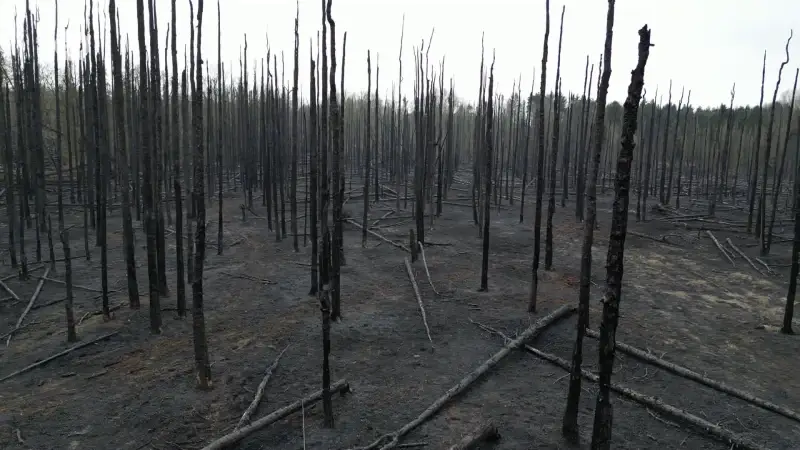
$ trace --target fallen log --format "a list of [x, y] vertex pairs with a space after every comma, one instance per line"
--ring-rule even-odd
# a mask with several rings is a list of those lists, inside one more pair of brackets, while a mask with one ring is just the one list
[[394, 214], [395, 212], [396, 211], [392, 209], [383, 215], [378, 219], [374, 220], [371, 226], [374, 227], [382, 220], [387, 218], [389, 216]]
[[115, 331], [86, 342], [78, 344], [68, 349], [32, 364], [14, 372], [1, 378], [0, 377], [0, 382], [2, 382], [29, 371], [70, 353], [74, 351], [117, 335], [120, 331]]
[[717, 239], [713, 234], [711, 230], [705, 230], [707, 234], [712, 240], [719, 250], [728, 260], [731, 264], [735, 266], [735, 264], [733, 260], [729, 254], [727, 252], [721, 245]]
[[[318, 402], [322, 397], [322, 389], [291, 404], [277, 410], [253, 422], [249, 425], [223, 436], [202, 448], [202, 450], [221, 450], [240, 441], [250, 435], [306, 407], [310, 404]], [[330, 388], [331, 393], [339, 392], [343, 394], [349, 391], [349, 385], [346, 380], [342, 379], [331, 385]]]
[[249, 423], [252, 415], [258, 407], [265, 393], [266, 386], [273, 372], [277, 367], [283, 354], [288, 350], [289, 346], [287, 345], [278, 355], [270, 366], [266, 369], [265, 374], [258, 386], [256, 393], [251, 403], [246, 409], [241, 417], [234, 430], [235, 431], [239, 429], [247, 423]]
[[397, 447], [401, 438], [436, 414], [444, 405], [456, 396], [467, 390], [474, 382], [496, 365], [506, 356], [529, 340], [535, 337], [546, 328], [558, 320], [576, 312], [576, 306], [564, 305], [546, 316], [541, 318], [512, 341], [507, 342], [505, 346], [491, 357], [463, 378], [443, 395], [437, 399], [415, 419], [393, 432], [381, 436], [372, 443], [365, 447], [360, 447], [350, 450], [372, 450], [378, 448], [382, 450], [388, 450]]
[[760, 258], [756, 257], [755, 259], [766, 268], [768, 273], [770, 274], [774, 274], [775, 272], [769, 265]]
[[[97, 288], [93, 288], [88, 286], [73, 284], [72, 288], [84, 290], [90, 292], [102, 293], [102, 289]], [[44, 280], [52, 282], [63, 285], [67, 285], [65, 281], [59, 280], [53, 278], [49, 278], [46, 274], [40, 277], [39, 276], [40, 280]], [[120, 292], [117, 290], [109, 290], [108, 293], [115, 293]]]
[[[402, 250], [406, 251], [407, 253], [411, 253], [410, 249], [403, 245], [393, 241], [371, 230], [367, 229], [366, 231], [371, 235]], [[363, 229], [363, 226], [357, 222], [353, 220], [348, 218], [346, 221], [356, 226], [361, 229]]]
[[[730, 446], [731, 449], [750, 450], [767, 450], [767, 447], [762, 446], [702, 418], [665, 403], [657, 398], [645, 395], [616, 383], [611, 383], [609, 387], [615, 393], [688, 425]], [[529, 345], [524, 345], [522, 349], [567, 371], [571, 370], [570, 362], [555, 355], [544, 352]], [[508, 337], [500, 331], [482, 324], [472, 322], [486, 331], [497, 335], [508, 341]], [[599, 379], [598, 375], [581, 368], [581, 376], [590, 381], [597, 383]]]
[[40, 280], [30, 300], [25, 309], [17, 321], [14, 328], [8, 336], [7, 338], [6, 345], [7, 347], [9, 345], [14, 333], [14, 330], [19, 329], [23, 321], [31, 309], [35, 301], [38, 297], [40, 293], [43, 286], [45, 280], [50, 271], [50, 266], [45, 271], [44, 276]]
[[1, 287], [9, 293], [13, 299], [17, 301], [21, 301], [21, 300], [15, 292], [5, 283], [1, 280], [0, 281], [0, 287]]
[[470, 434], [465, 436], [457, 443], [447, 449], [450, 450], [467, 450], [474, 449], [479, 444], [486, 441], [493, 442], [499, 439], [500, 437], [497, 427], [490, 421], [482, 424], [477, 430]]
[[18, 327], [16, 327], [2, 335], [0, 335], [0, 339], [6, 338], [12, 334], [16, 333], [17, 332], [30, 326], [35, 325], [39, 323], [38, 321], [32, 321]]
[[[728, 394], [753, 405], [778, 414], [800, 423], [800, 413], [757, 397], [745, 391], [729, 386], [726, 384], [706, 377], [689, 369], [664, 360], [635, 347], [616, 341], [616, 348], [630, 355], [666, 370], [674, 374], [702, 384], [720, 392]], [[586, 335], [595, 339], [599, 339], [599, 332], [587, 328]]]
[[735, 245], [733, 243], [730, 238], [727, 238], [726, 241], [730, 247], [746, 260], [754, 270], [755, 270], [762, 275], [764, 275], [764, 274], [753, 262], [750, 258]]
[[404, 262], [408, 276], [413, 288], [418, 304], [421, 314], [424, 326], [429, 340], [432, 345], [432, 340], [425, 310], [421, 295], [417, 284], [408, 258], [404, 258]]
[[668, 245], [673, 246], [679, 247], [679, 245], [672, 242], [666, 241], [666, 236], [662, 236], [659, 238], [629, 230], [628, 234], [639, 237], [651, 240]]
[[432, 282], [432, 280], [428, 267], [422, 242], [418, 241], [417, 241], [421, 254], [423, 263], [429, 283], [431, 286], [433, 290], [436, 295], [441, 295], [437, 289], [435, 287]]

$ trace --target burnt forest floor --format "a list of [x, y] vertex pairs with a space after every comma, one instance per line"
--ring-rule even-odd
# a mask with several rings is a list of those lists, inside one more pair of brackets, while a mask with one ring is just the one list
[[[119, 207], [110, 212], [109, 226], [109, 282], [112, 289], [111, 306], [120, 305], [112, 321], [104, 322], [97, 292], [75, 289], [75, 309], [81, 343], [115, 330], [118, 334], [0, 383], [0, 449], [196, 449], [231, 431], [253, 396], [266, 367], [288, 345], [255, 418], [320, 389], [322, 349], [319, 303], [309, 292], [310, 243], [295, 254], [290, 236], [278, 243], [268, 227], [260, 197], [244, 223], [240, 212], [241, 193], [226, 193], [223, 256], [208, 245], [204, 278], [206, 322], [214, 385], [209, 392], [194, 388], [191, 318], [175, 317], [175, 235], [167, 231], [169, 298], [162, 299], [163, 333], [156, 336], [149, 333], [145, 240], [140, 223], [136, 223], [136, 253], [142, 306], [138, 311], [128, 309]], [[320, 404], [256, 432], [238, 446], [242, 449], [303, 449], [338, 449], [367, 444], [413, 419], [455, 383], [501, 348], [503, 341], [470, 323], [470, 319], [514, 334], [562, 304], [576, 304], [583, 226], [575, 220], [574, 197], [555, 214], [555, 270], [541, 274], [538, 315], [526, 314], [532, 262], [534, 194], [528, 191], [524, 224], [519, 224], [519, 201], [491, 211], [489, 291], [480, 293], [481, 242], [468, 205], [468, 185], [456, 183], [442, 214], [426, 232], [429, 244], [424, 251], [437, 296], [428, 282], [421, 260], [413, 264], [434, 343], [429, 343], [403, 261], [407, 253], [371, 237], [362, 249], [360, 229], [344, 224], [345, 265], [342, 270], [342, 321], [332, 324], [332, 379], [347, 379], [353, 392], [334, 398], [336, 429], [323, 430]], [[777, 332], [785, 302], [790, 244], [776, 242], [770, 260], [778, 274], [762, 275], [738, 257], [731, 266], [706, 234], [693, 229], [703, 225], [731, 229], [728, 224], [667, 220], [664, 213], [649, 211], [648, 222], [635, 222], [633, 200], [629, 229], [658, 239], [665, 235], [670, 245], [630, 234], [627, 239], [619, 340], [789, 408], [800, 409], [800, 340]], [[514, 352], [464, 393], [401, 441], [437, 450], [453, 443], [486, 419], [494, 420], [503, 436], [491, 449], [572, 448], [559, 435], [568, 382], [563, 370], [524, 352]], [[800, 425], [617, 352], [614, 381], [692, 413], [772, 449], [798, 448]], [[62, 284], [46, 281], [25, 323], [31, 324], [16, 333], [8, 346], [0, 342], [0, 377], [66, 349]], [[614, 449], [664, 448], [709, 449], [729, 448], [635, 403], [614, 396]], [[598, 329], [612, 191], [599, 199], [599, 228], [595, 233], [591, 328]], [[0, 301], [0, 335], [11, 330], [31, 297], [45, 268], [38, 268], [27, 282], [12, 277], [5, 282], [22, 299]], [[572, 355], [575, 315], [548, 328], [532, 345], [567, 359]], [[100, 252], [90, 231], [91, 260], [74, 259], [74, 284], [100, 289]], [[411, 204], [380, 221], [374, 231], [407, 244]], [[597, 386], [584, 381], [580, 413], [582, 448], [588, 448]], [[73, 255], [83, 255], [82, 208], [67, 207]], [[755, 239], [741, 232], [713, 231], [720, 242], [729, 237], [753, 258], [759, 254]], [[744, 221], [747, 211], [728, 205], [719, 205], [716, 221]], [[363, 200], [355, 186], [345, 207], [360, 223]], [[596, 370], [597, 341], [585, 340], [584, 366]], [[217, 201], [208, 209], [208, 242], [216, 242]], [[394, 199], [372, 204], [371, 223], [394, 208]], [[36, 261], [33, 228], [26, 231], [28, 261]], [[4, 251], [0, 277], [15, 274]], [[705, 201], [699, 201], [679, 214], [704, 213]], [[63, 262], [50, 277], [63, 281]], [[47, 240], [43, 237], [43, 259], [48, 259]], [[0, 227], [5, 243], [8, 219]], [[60, 242], [55, 238], [57, 258], [62, 255]], [[287, 204], [287, 232], [291, 233]]]

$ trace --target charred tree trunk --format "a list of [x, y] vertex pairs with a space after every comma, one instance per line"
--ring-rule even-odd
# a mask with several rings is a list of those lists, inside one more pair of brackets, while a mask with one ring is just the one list
[[756, 147], [755, 152], [752, 157], [752, 170], [750, 176], [748, 217], [746, 230], [749, 234], [752, 230], [752, 223], [758, 180], [758, 172], [760, 159], [761, 139], [763, 120], [763, 110], [764, 88], [766, 61], [766, 50], [764, 53], [762, 68], [762, 77], [758, 117], [758, 124], [756, 136]]
[[192, 308], [195, 367], [198, 387], [202, 389], [207, 389], [211, 387], [211, 376], [209, 355], [206, 335], [203, 305], [203, 272], [205, 252], [206, 226], [205, 222], [206, 216], [204, 181], [204, 162], [203, 113], [202, 36], [203, 0], [199, 0], [197, 15], [196, 88], [194, 93], [192, 115], [195, 138], [195, 147], [193, 167], [194, 196], [196, 200], [197, 212], [195, 219], [195, 239], [194, 271], [192, 282], [193, 299]]
[[[595, 132], [591, 156], [592, 162], [587, 189], [587, 216], [584, 225], [584, 238], [582, 248], [579, 301], [578, 310], [579, 312], [572, 358], [567, 404], [562, 425], [562, 434], [571, 439], [576, 439], [579, 433], [577, 420], [581, 389], [582, 345], [585, 331], [589, 326], [589, 305], [591, 286], [592, 249], [595, 226], [597, 218], [597, 182], [605, 133], [605, 111], [607, 95], [611, 72], [611, 58], [615, 0], [609, 0], [606, 22], [606, 32], [603, 58], [603, 68], [597, 95], [597, 104], [594, 128]], [[632, 113], [634, 117], [633, 131], [635, 132], [637, 111], [640, 99], [636, 97]]]
[[298, 29], [299, 25], [299, 5], [295, 19], [294, 38], [295, 36], [294, 51], [293, 87], [292, 94], [292, 154], [291, 177], [291, 229], [293, 236], [293, 248], [295, 252], [299, 252], [297, 216], [297, 170], [298, 148], [298, 86], [299, 38]]
[[486, 196], [483, 226], [483, 247], [482, 258], [481, 281], [480, 291], [488, 291], [488, 286], [489, 245], [490, 211], [490, 204], [489, 200], [492, 186], [491, 176], [492, 170], [493, 134], [494, 109], [493, 104], [493, 92], [494, 80], [493, 76], [494, 56], [489, 71], [487, 115], [486, 116], [487, 123], [486, 127], [485, 150], [484, 154], [486, 167]]
[[556, 204], [555, 196], [557, 168], [557, 160], [559, 144], [560, 108], [561, 102], [560, 75], [561, 48], [563, 33], [563, 22], [565, 10], [565, 6], [562, 6], [561, 24], [560, 24], [557, 68], [554, 92], [553, 119], [553, 128], [552, 143], [549, 174], [549, 188], [545, 246], [545, 270], [551, 270], [553, 263], [553, 217], [555, 212]]
[[[599, 382], [592, 437], [592, 449], [607, 450], [611, 447], [612, 418], [613, 414], [610, 396], [610, 386], [616, 348], [615, 337], [619, 316], [619, 307], [622, 283], [624, 248], [627, 229], [630, 179], [630, 171], [635, 143], [634, 138], [637, 127], [637, 111], [644, 82], [644, 73], [651, 45], [650, 40], [651, 31], [646, 25], [639, 30], [638, 59], [637, 66], [632, 72], [627, 98], [624, 104], [624, 116], [621, 138], [622, 142], [616, 169], [615, 194], [607, 258], [606, 291], [603, 297], [603, 309], [599, 345]], [[613, 0], [609, 0], [609, 4], [613, 5]]]
[[151, 332], [159, 334], [161, 329], [160, 293], [158, 287], [156, 228], [153, 206], [153, 179], [150, 144], [151, 140], [149, 103], [147, 73], [147, 58], [144, 23], [145, 14], [143, 0], [137, 0], [137, 17], [140, 65], [139, 72], [139, 99], [140, 151], [142, 155], [143, 175], [143, 207], [145, 214], [145, 226], [147, 238], [147, 261], [149, 284], [150, 324]]
[[540, 259], [541, 222], [544, 187], [545, 125], [546, 68], [548, 51], [548, 42], [550, 29], [549, 0], [546, 0], [546, 21], [543, 47], [539, 105], [538, 124], [537, 176], [536, 183], [536, 204], [534, 228], [534, 249], [532, 275], [528, 308], [528, 312], [536, 312], [537, 307], [538, 285], [538, 274]]
[[367, 239], [369, 200], [370, 168], [370, 159], [372, 151], [371, 132], [371, 61], [370, 52], [368, 49], [367, 54], [367, 62], [368, 84], [367, 92], [366, 131], [364, 154], [364, 172], [363, 195], [362, 239], [362, 248], [366, 248]]
[[111, 30], [112, 62], [113, 78], [113, 103], [115, 119], [117, 162], [121, 179], [124, 251], [125, 255], [128, 286], [129, 304], [132, 309], [136, 309], [140, 307], [135, 257], [135, 245], [130, 203], [130, 188], [126, 133], [125, 126], [125, 112], [121, 57], [118, 39], [118, 25], [116, 21], [116, 7], [115, 0], [109, 0], [109, 11]]

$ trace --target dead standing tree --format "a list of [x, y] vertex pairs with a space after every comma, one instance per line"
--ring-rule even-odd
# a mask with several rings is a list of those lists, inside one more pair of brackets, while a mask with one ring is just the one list
[[324, 427], [333, 428], [334, 424], [331, 395], [330, 368], [329, 364], [331, 307], [330, 296], [330, 260], [331, 238], [328, 223], [328, 213], [329, 185], [327, 173], [328, 143], [328, 74], [327, 51], [327, 15], [326, 0], [321, 0], [322, 12], [322, 71], [321, 75], [322, 81], [322, 110], [320, 140], [320, 156], [321, 162], [319, 183], [322, 190], [320, 194], [320, 205], [321, 231], [323, 244], [320, 259], [320, 285], [319, 298], [322, 317], [323, 351], [322, 384], [322, 395], [324, 418]]
[[[627, 229], [629, 200], [630, 175], [637, 128], [638, 108], [644, 83], [645, 67], [649, 56], [651, 31], [646, 25], [639, 30], [638, 59], [636, 67], [631, 73], [631, 79], [626, 100], [623, 106], [624, 112], [621, 139], [621, 150], [618, 157], [616, 172], [615, 191], [606, 267], [606, 290], [602, 300], [603, 306], [602, 321], [600, 327], [599, 356], [599, 387], [596, 404], [592, 437], [592, 449], [609, 450], [611, 443], [612, 411], [610, 393], [610, 386], [616, 349], [615, 338], [619, 315], [623, 270], [624, 247]], [[609, 8], [613, 9], [613, 0], [609, 0]]]
[[563, 31], [563, 23], [565, 11], [565, 6], [562, 6], [562, 10], [559, 35], [557, 66], [555, 81], [553, 113], [553, 129], [551, 155], [549, 174], [549, 181], [548, 206], [546, 227], [545, 250], [545, 270], [551, 270], [553, 262], [553, 218], [556, 206], [555, 194], [556, 184], [556, 173], [560, 130], [560, 108], [561, 102], [560, 79], [560, 72], [561, 54]]
[[196, 87], [193, 100], [192, 117], [195, 139], [195, 149], [193, 163], [193, 178], [194, 186], [193, 190], [196, 201], [194, 271], [192, 282], [193, 299], [192, 306], [194, 351], [195, 355], [195, 366], [198, 388], [207, 389], [211, 387], [211, 379], [210, 364], [205, 325], [205, 319], [203, 307], [203, 271], [206, 243], [206, 213], [204, 183], [204, 157], [203, 110], [202, 39], [203, 0], [199, 0], [197, 15], [196, 78]]
[[492, 166], [493, 138], [493, 123], [494, 119], [493, 102], [493, 90], [494, 84], [493, 71], [495, 59], [493, 53], [493, 59], [490, 68], [488, 85], [486, 125], [485, 146], [485, 151], [484, 155], [486, 167], [486, 190], [485, 194], [487, 199], [484, 206], [485, 208], [483, 220], [483, 246], [482, 257], [481, 284], [480, 291], [488, 291], [488, 285], [489, 245], [490, 209], [490, 203], [488, 199], [490, 198], [492, 184], [491, 180]]
[[333, 221], [334, 229], [331, 247], [331, 320], [336, 321], [340, 316], [340, 277], [342, 257], [342, 219], [343, 199], [340, 194], [342, 150], [341, 143], [342, 124], [340, 118], [340, 112], [336, 87], [336, 36], [335, 23], [331, 15], [332, 0], [328, 0], [326, 12], [328, 22], [330, 29], [330, 91], [329, 113], [331, 128], [330, 141], [333, 147], [330, 187], [333, 189]]
[[[178, 82], [177, 67], [177, 35], [176, 0], [171, 0], [172, 42], [172, 96], [171, 113], [173, 127], [171, 139], [171, 146], [173, 161], [173, 188], [174, 192], [176, 220], [175, 224], [176, 248], [177, 284], [177, 311], [180, 318], [186, 315], [186, 294], [184, 261], [183, 208], [183, 193], [181, 185], [181, 155], [178, 129], [180, 129]], [[218, 244], [218, 251], [222, 250], [220, 237]], [[222, 202], [218, 206], [222, 211]], [[220, 228], [223, 221], [220, 220]]]
[[[117, 134], [115, 149], [118, 153], [116, 158], [121, 167], [117, 167], [121, 178], [124, 249], [126, 264], [129, 300], [130, 308], [139, 309], [139, 296], [135, 260], [134, 236], [130, 204], [130, 190], [126, 132], [125, 127], [124, 100], [121, 57], [118, 39], [118, 26], [116, 20], [116, 6], [114, 0], [109, 0], [109, 11], [111, 31], [112, 62], [113, 82], [113, 106], [116, 125], [114, 128]], [[62, 222], [63, 217], [59, 217]]]
[[786, 59], [780, 65], [772, 101], [773, 106], [770, 110], [770, 115], [767, 130], [765, 146], [764, 166], [756, 229], [763, 231], [760, 233], [761, 241], [761, 255], [766, 256], [769, 251], [767, 244], [767, 239], [764, 232], [766, 220], [766, 202], [767, 182], [769, 170], [769, 164], [773, 134], [777, 98], [783, 69], [789, 61], [789, 46], [794, 33], [791, 32], [786, 42], [785, 49]]
[[372, 79], [371, 74], [371, 63], [370, 52], [368, 49], [367, 54], [367, 72], [368, 76], [367, 99], [366, 121], [364, 159], [364, 173], [363, 196], [362, 238], [362, 247], [366, 247], [367, 239], [369, 203], [370, 166], [370, 159], [372, 151], [371, 132], [371, 83]]
[[298, 32], [299, 24], [299, 5], [298, 3], [294, 27], [294, 61], [292, 99], [292, 117], [291, 121], [292, 127], [292, 139], [291, 186], [290, 190], [291, 200], [291, 229], [293, 236], [293, 248], [295, 252], [299, 252], [297, 216], [297, 183], [298, 135], [298, 80], [299, 36]]
[[[792, 324], [794, 309], [794, 305], [797, 288], [797, 281], [800, 270], [800, 207], [795, 207], [794, 239], [792, 251], [789, 283], [781, 332], [785, 334], [795, 334], [792, 328]], [[800, 205], [800, 183], [796, 183], [795, 196], [795, 206]]]
[[152, 167], [150, 147], [151, 138], [148, 90], [147, 71], [147, 56], [144, 23], [145, 14], [143, 0], [137, 0], [137, 17], [140, 67], [139, 72], [139, 134], [139, 150], [142, 156], [143, 174], [143, 203], [145, 215], [145, 221], [148, 275], [149, 281], [150, 328], [152, 332], [157, 334], [161, 332], [161, 318], [158, 283], [157, 260], [156, 226], [153, 208], [153, 196]]
[[[528, 311], [535, 314], [537, 306], [538, 284], [538, 273], [540, 261], [541, 222], [544, 187], [545, 125], [546, 68], [548, 53], [548, 43], [550, 28], [549, 0], [545, 1], [546, 10], [545, 29], [543, 47], [539, 105], [538, 130], [538, 142], [535, 215], [534, 230], [534, 248], [532, 276], [529, 298]], [[491, 178], [491, 173], [486, 174]]]
[[[592, 162], [587, 189], [587, 216], [584, 225], [584, 237], [582, 249], [578, 313], [578, 318], [570, 374], [570, 383], [562, 427], [562, 434], [571, 439], [577, 439], [579, 433], [577, 420], [581, 389], [582, 345], [585, 331], [589, 326], [589, 305], [591, 286], [591, 275], [593, 236], [597, 217], [597, 181], [605, 132], [605, 114], [607, 94], [611, 72], [611, 57], [613, 34], [615, 0], [608, 0], [603, 66], [600, 84], [597, 95], [597, 104], [594, 128], [595, 132], [591, 157]], [[640, 95], [635, 100], [634, 116], [636, 118]]]

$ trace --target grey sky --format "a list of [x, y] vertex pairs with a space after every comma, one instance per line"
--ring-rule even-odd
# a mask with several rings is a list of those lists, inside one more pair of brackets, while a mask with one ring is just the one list
[[[651, 27], [653, 44], [645, 78], [648, 95], [653, 95], [657, 86], [665, 100], [669, 81], [673, 79], [673, 100], [677, 101], [682, 87], [692, 90], [692, 105], [712, 106], [729, 102], [731, 86], [736, 83], [736, 104], [758, 104], [762, 55], [767, 50], [767, 98], [769, 102], [786, 40], [792, 27], [800, 34], [800, 3], [796, 0], [672, 0], [620, 0], [616, 6], [609, 100], [623, 101], [636, 56], [637, 30], [645, 23]], [[524, 94], [530, 90], [532, 71], [536, 69], [536, 87], [538, 91], [544, 24], [544, 0], [333, 0], [333, 15], [337, 25], [337, 51], [341, 56], [342, 32], [348, 31], [345, 88], [350, 93], [367, 89], [366, 52], [372, 50], [374, 77], [376, 60], [380, 54], [380, 93], [384, 97], [398, 78], [398, 56], [402, 18], [405, 13], [405, 38], [403, 58], [403, 94], [410, 96], [413, 79], [413, 48], [435, 31], [430, 57], [432, 65], [445, 56], [445, 81], [453, 78], [458, 96], [471, 100], [478, 95], [481, 32], [485, 33], [487, 60], [496, 49], [496, 91], [508, 94], [515, 80], [521, 75]], [[272, 48], [285, 51], [287, 83], [291, 80], [295, 2], [284, 0], [222, 0], [222, 59], [238, 73], [238, 59], [245, 32], [248, 37], [248, 58], [252, 61], [265, 57], [267, 32]], [[562, 58], [562, 84], [564, 91], [581, 92], [586, 55], [596, 65], [603, 47], [607, 1], [598, 0], [552, 0], [547, 90], [553, 89], [561, 7], [566, 4]], [[300, 1], [300, 69], [301, 91], [307, 94], [309, 45], [312, 38], [316, 58], [316, 34], [320, 27], [320, 0]], [[63, 28], [69, 20], [68, 44], [74, 56], [78, 50], [84, 6], [83, 0], [59, 0], [59, 50], [63, 49]], [[55, 1], [30, 1], [40, 9], [40, 55], [46, 65], [52, 64]], [[213, 77], [216, 72], [217, 48], [217, 2], [205, 0], [203, 51]], [[14, 37], [13, 19], [15, 8], [22, 17], [25, 0], [0, 0], [0, 46], [7, 48]], [[117, 0], [123, 36], [128, 32], [133, 50], [136, 46], [136, 0]], [[180, 53], [189, 40], [189, 0], [178, 0], [178, 46]], [[790, 89], [794, 70], [800, 60], [800, 36], [795, 36], [790, 49], [791, 60], [784, 71], [781, 93]], [[156, 0], [162, 49], [170, 11], [170, 0]], [[106, 11], [109, 3], [105, 0], [98, 9]]]

